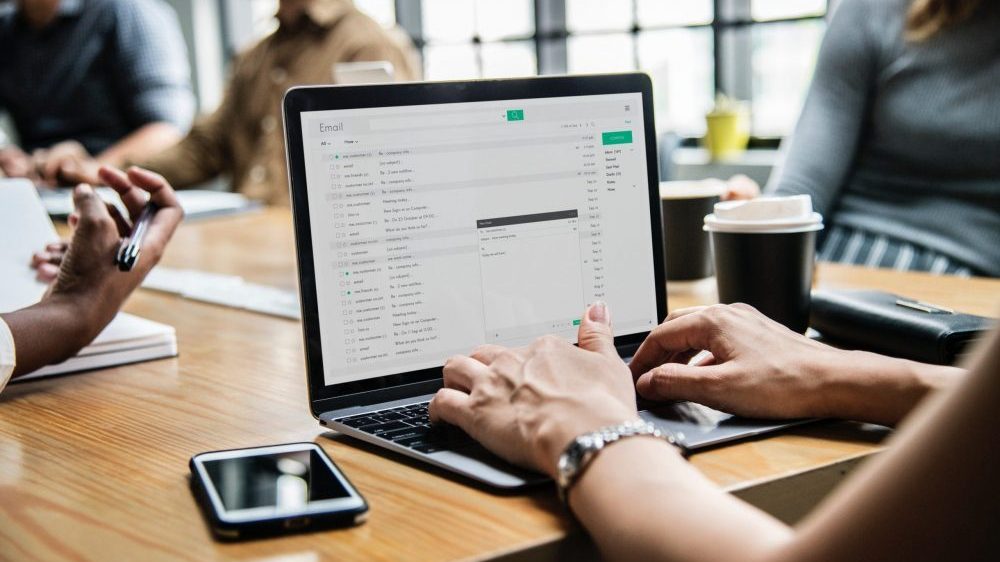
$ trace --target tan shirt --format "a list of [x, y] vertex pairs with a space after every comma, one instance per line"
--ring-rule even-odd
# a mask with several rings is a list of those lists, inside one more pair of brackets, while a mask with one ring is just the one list
[[213, 113], [198, 119], [186, 138], [173, 147], [156, 156], [138, 164], [161, 173], [177, 188], [189, 187], [225, 174], [230, 175], [233, 189], [251, 198], [273, 205], [289, 205], [289, 195], [282, 128], [281, 101], [286, 90], [295, 85], [331, 83], [335, 63], [361, 61], [388, 61], [393, 64], [397, 81], [419, 79], [416, 55], [407, 38], [392, 34], [355, 8], [350, 0], [315, 0], [300, 20], [290, 25], [280, 24], [277, 30], [234, 61], [231, 79], [219, 108]]

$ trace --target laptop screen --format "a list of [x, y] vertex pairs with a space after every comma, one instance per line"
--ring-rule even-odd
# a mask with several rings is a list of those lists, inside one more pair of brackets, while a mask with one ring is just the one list
[[480, 343], [521, 346], [544, 334], [555, 334], [574, 342], [584, 306], [598, 299], [610, 304], [615, 336], [647, 332], [658, 323], [642, 93], [609, 94], [301, 112], [301, 125], [324, 381], [333, 385], [441, 366], [450, 355], [468, 353]]

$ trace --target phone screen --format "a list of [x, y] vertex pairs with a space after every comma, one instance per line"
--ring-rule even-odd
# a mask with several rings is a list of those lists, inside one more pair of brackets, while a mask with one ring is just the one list
[[271, 507], [274, 511], [289, 512], [306, 507], [311, 503], [350, 497], [350, 493], [315, 450], [298, 450], [204, 461], [204, 468], [225, 510], [230, 512]]

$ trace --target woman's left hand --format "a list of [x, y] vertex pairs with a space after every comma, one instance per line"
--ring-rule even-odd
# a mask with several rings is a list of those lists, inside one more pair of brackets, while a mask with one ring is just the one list
[[638, 418], [631, 372], [615, 350], [607, 305], [596, 303], [586, 310], [579, 329], [579, 348], [555, 336], [546, 336], [523, 348], [510, 349], [489, 345], [478, 348], [469, 356], [453, 356], [444, 366], [444, 388], [440, 390], [430, 404], [431, 419], [456, 425], [495, 453], [516, 464], [555, 475], [558, 456], [577, 435]]

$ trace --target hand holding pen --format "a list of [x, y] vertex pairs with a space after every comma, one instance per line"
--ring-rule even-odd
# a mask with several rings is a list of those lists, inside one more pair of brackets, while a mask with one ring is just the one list
[[[74, 231], [62, 254], [46, 249], [46, 260], [40, 265], [56, 267], [55, 279], [42, 301], [5, 318], [17, 323], [22, 321], [26, 336], [18, 347], [18, 369], [29, 372], [52, 361], [54, 357], [68, 357], [87, 344], [113, 319], [127, 298], [159, 260], [169, 240], [183, 218], [183, 212], [171, 187], [160, 175], [133, 167], [126, 172], [103, 166], [100, 171], [100, 180], [116, 191], [127, 211], [128, 219], [116, 206], [107, 204], [89, 184], [79, 184], [73, 191], [74, 211], [69, 220]], [[123, 239], [131, 269], [126, 274], [116, 262], [116, 256], [122, 251]], [[58, 326], [69, 327], [53, 340], [53, 332], [43, 332]], [[41, 256], [35, 255], [36, 267]]]
[[[104, 205], [103, 220], [111, 219], [117, 232], [116, 248], [108, 262], [121, 271], [127, 272], [136, 267], [139, 254], [149, 248], [160, 253], [165, 239], [169, 238], [183, 214], [174, 192], [162, 177], [152, 172], [134, 167], [125, 172], [109, 167], [102, 167], [99, 173], [103, 182], [118, 193], [127, 212], [134, 222], [130, 222], [115, 205]], [[31, 265], [37, 270], [37, 278], [46, 283], [54, 281], [59, 274], [69, 246], [67, 241], [51, 244], [34, 254]], [[97, 197], [89, 186], [84, 185], [74, 190], [74, 199], [77, 209], [69, 218], [70, 225], [76, 229], [82, 216], [76, 192], [81, 188]], [[152, 258], [155, 264], [158, 254]]]

